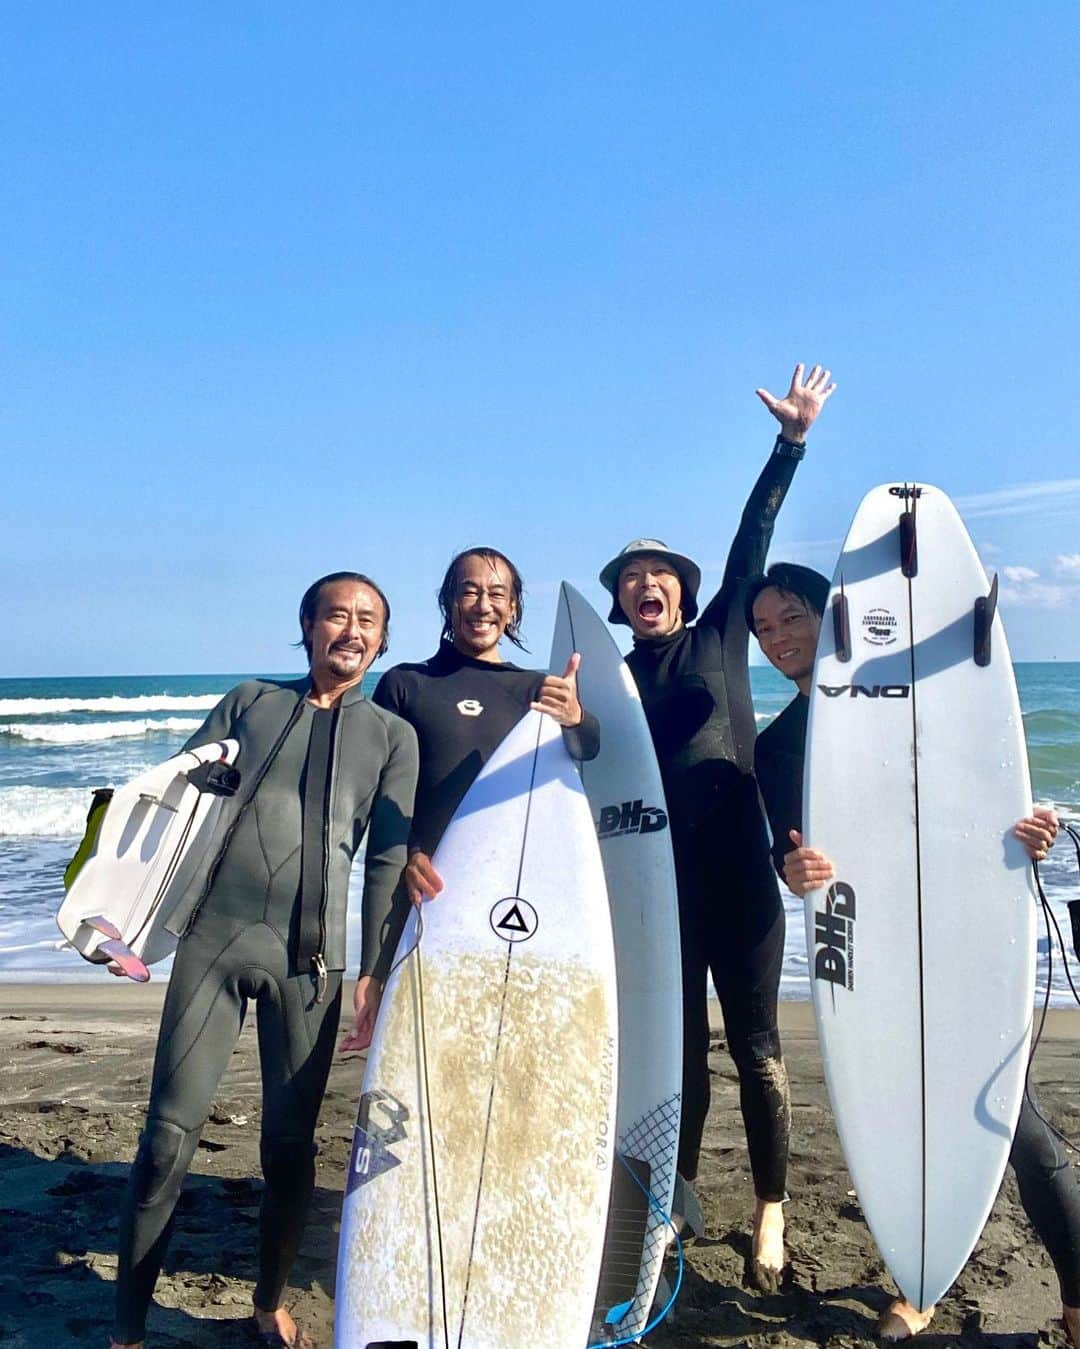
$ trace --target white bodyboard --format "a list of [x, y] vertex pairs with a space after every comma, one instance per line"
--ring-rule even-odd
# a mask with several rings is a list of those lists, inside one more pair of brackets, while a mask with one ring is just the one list
[[94, 847], [73, 882], [58, 913], [57, 923], [66, 940], [91, 962], [106, 936], [83, 921], [99, 915], [119, 929], [124, 944], [147, 965], [162, 959], [176, 950], [177, 938], [163, 927], [211, 840], [224, 797], [193, 784], [188, 775], [214, 763], [233, 764], [239, 749], [236, 741], [228, 740], [197, 747], [150, 769], [117, 790], [108, 805]]

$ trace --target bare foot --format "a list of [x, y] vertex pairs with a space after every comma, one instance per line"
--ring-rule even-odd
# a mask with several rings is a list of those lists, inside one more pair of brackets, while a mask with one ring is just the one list
[[1076, 1349], [1080, 1349], [1080, 1307], [1069, 1307], [1063, 1303], [1062, 1310], [1064, 1327], [1071, 1343]]
[[878, 1319], [875, 1330], [878, 1337], [888, 1343], [913, 1337], [922, 1331], [930, 1324], [935, 1310], [934, 1305], [922, 1313], [903, 1298], [896, 1298]]
[[751, 1281], [760, 1291], [772, 1293], [778, 1292], [785, 1261], [783, 1204], [779, 1201], [764, 1201], [756, 1198], [755, 1205], [751, 1253]]

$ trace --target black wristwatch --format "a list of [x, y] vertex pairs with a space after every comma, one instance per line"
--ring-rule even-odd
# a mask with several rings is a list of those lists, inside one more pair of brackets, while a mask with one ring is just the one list
[[774, 453], [797, 460], [801, 460], [805, 456], [806, 446], [805, 442], [799, 443], [786, 439], [782, 433], [777, 435], [774, 447]]

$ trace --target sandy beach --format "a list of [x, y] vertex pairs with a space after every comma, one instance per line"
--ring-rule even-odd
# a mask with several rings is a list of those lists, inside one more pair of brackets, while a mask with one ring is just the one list
[[[0, 990], [0, 1339], [14, 1349], [106, 1344], [111, 1317], [118, 1208], [146, 1102], [162, 986], [103, 985], [99, 988], [54, 984], [11, 986]], [[828, 1106], [810, 1008], [784, 1003], [782, 1026], [792, 1085], [794, 1123], [788, 1216], [790, 1276], [783, 1293], [765, 1297], [744, 1286], [751, 1196], [734, 1071], [717, 1028], [712, 1059], [713, 1095], [699, 1186], [708, 1232], [687, 1250], [685, 1281], [673, 1319], [647, 1340], [656, 1349], [741, 1345], [853, 1345], [873, 1342], [873, 1321], [892, 1295], [890, 1284], [853, 1197]], [[221, 1086], [179, 1209], [177, 1224], [150, 1320], [151, 1346], [236, 1346], [250, 1342], [245, 1322], [250, 1306], [258, 1200], [258, 1071], [254, 1025], [248, 1024]], [[1065, 1344], [1057, 1322], [1059, 1299], [1052, 1267], [1028, 1226], [1008, 1175], [983, 1236], [922, 1343], [978, 1345]], [[293, 1275], [289, 1306], [324, 1349], [331, 1345], [338, 1212], [363, 1061], [355, 1058], [335, 1063], [318, 1131], [318, 1182], [311, 1220]], [[1080, 1132], [1077, 1054], [1080, 1016], [1052, 1013], [1033, 1072], [1045, 1108], [1066, 1133]]]

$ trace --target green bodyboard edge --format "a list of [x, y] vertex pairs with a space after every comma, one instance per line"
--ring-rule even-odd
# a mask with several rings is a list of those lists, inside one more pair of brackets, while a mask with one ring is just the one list
[[64, 873], [64, 889], [68, 892], [85, 864], [94, 853], [97, 841], [106, 811], [114, 793], [113, 788], [100, 788], [94, 790], [90, 807], [87, 816], [85, 833], [75, 854]]

